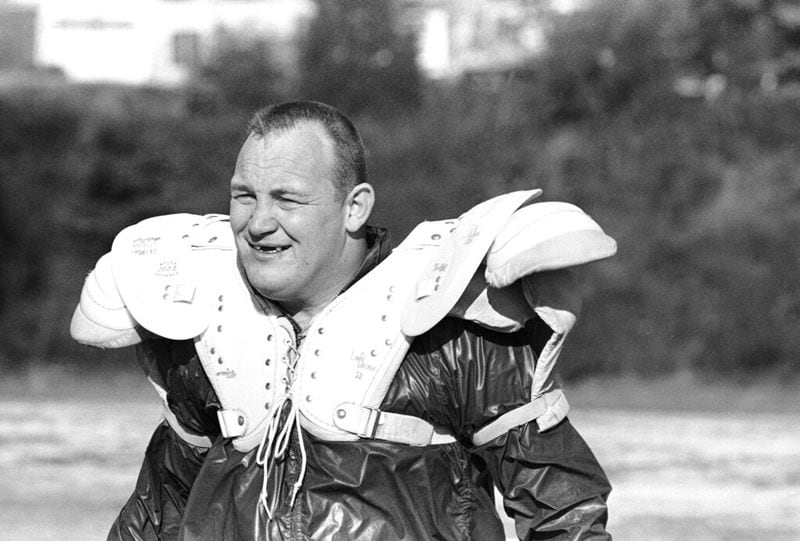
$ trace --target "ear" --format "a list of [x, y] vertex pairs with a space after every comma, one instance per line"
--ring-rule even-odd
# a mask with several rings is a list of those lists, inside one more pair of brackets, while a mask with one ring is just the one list
[[345, 201], [346, 212], [345, 223], [346, 230], [351, 233], [356, 233], [365, 225], [372, 211], [375, 201], [375, 195], [373, 187], [367, 183], [361, 183], [354, 187], [348, 195]]

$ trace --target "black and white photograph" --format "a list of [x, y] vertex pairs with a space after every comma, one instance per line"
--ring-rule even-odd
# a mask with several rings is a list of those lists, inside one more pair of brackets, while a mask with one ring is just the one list
[[797, 0], [0, 0], [0, 541], [604, 541], [795, 541], [800, 537], [800, 6]]

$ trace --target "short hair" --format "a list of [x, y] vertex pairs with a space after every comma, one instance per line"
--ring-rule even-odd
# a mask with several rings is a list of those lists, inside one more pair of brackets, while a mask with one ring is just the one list
[[305, 122], [315, 122], [323, 127], [334, 143], [337, 159], [334, 186], [342, 201], [356, 185], [367, 181], [365, 153], [362, 140], [354, 124], [342, 113], [332, 106], [323, 103], [311, 101], [295, 101], [269, 105], [255, 112], [248, 123], [247, 134], [262, 137], [272, 132], [292, 129]]

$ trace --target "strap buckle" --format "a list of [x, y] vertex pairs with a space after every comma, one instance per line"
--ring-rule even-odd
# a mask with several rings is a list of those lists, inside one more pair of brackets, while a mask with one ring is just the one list
[[369, 412], [363, 425], [363, 429], [357, 433], [362, 438], [374, 439], [381, 421], [382, 413], [383, 413], [380, 409], [367, 406], [361, 406]]
[[247, 419], [243, 412], [233, 409], [221, 409], [217, 411], [218, 419], [222, 436], [225, 438], [233, 438], [241, 436], [247, 432]]

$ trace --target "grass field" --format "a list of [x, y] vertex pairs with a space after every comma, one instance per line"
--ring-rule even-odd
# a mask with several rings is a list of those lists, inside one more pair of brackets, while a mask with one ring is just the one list
[[[606, 468], [613, 485], [609, 528], [618, 540], [800, 540], [800, 402], [795, 388], [766, 385], [743, 388], [722, 385], [706, 386], [684, 377], [652, 382], [618, 380], [595, 381], [567, 389], [573, 405], [571, 418]], [[33, 375], [4, 381], [0, 386], [0, 491], [0, 540], [102, 540], [121, 503], [131, 491], [147, 439], [160, 414], [152, 392], [141, 377], [129, 375], [86, 381], [59, 371], [38, 371]]]

